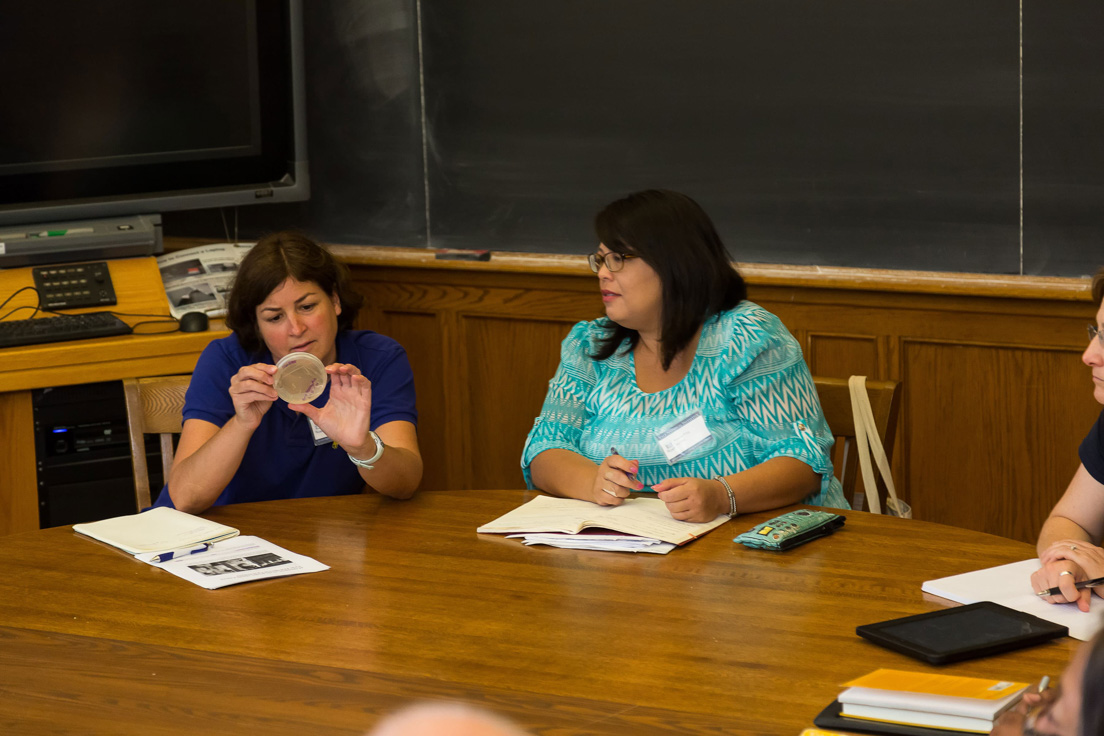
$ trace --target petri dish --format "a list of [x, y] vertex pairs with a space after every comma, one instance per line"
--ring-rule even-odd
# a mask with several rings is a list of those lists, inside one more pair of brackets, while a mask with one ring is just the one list
[[322, 361], [312, 354], [304, 352], [294, 352], [286, 355], [277, 362], [277, 370], [274, 381], [274, 386], [280, 398], [290, 404], [309, 403], [321, 395], [327, 383], [327, 375]]

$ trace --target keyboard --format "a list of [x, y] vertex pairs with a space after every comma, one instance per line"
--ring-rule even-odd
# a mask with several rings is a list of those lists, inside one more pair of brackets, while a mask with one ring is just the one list
[[55, 342], [85, 339], [131, 334], [132, 328], [109, 312], [104, 311], [73, 315], [64, 315], [34, 319], [10, 320], [0, 321], [0, 348]]

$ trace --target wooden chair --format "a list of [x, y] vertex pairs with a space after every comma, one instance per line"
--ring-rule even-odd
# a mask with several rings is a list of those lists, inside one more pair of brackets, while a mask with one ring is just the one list
[[128, 418], [137, 510], [141, 511], [151, 505], [151, 496], [146, 458], [145, 434], [159, 434], [163, 473], [167, 483], [173, 462], [173, 435], [181, 433], [184, 398], [191, 376], [185, 375], [130, 379], [123, 380]]
[[[858, 456], [855, 436], [856, 432], [849, 388], [847, 379], [823, 377], [813, 377], [828, 425], [836, 439], [833, 455], [833, 463], [845, 497], [850, 500], [854, 509], [861, 510], [865, 507], [866, 496], [862, 484], [858, 464]], [[893, 381], [876, 381], [868, 379], [866, 385], [872, 411], [887, 456], [891, 461], [900, 403], [900, 383]], [[884, 508], [886, 492], [879, 482], [879, 492]]]

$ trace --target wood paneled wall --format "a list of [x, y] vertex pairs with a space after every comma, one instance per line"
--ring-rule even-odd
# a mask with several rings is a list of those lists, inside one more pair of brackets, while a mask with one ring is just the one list
[[[1030, 541], [1078, 465], [1077, 446], [1099, 412], [1088, 371], [1079, 359], [1087, 341], [1084, 326], [1094, 318], [1087, 280], [964, 275], [744, 265], [752, 299], [779, 316], [802, 345], [813, 374], [844, 377], [855, 373], [903, 382], [903, 400], [894, 461], [895, 481], [920, 518]], [[491, 262], [435, 261], [431, 251], [383, 248], [335, 247], [368, 300], [360, 324], [394, 337], [406, 347], [415, 372], [419, 400], [419, 434], [426, 467], [423, 489], [520, 488], [519, 453], [559, 359], [559, 344], [573, 323], [603, 314], [594, 281], [582, 257], [496, 254]]]

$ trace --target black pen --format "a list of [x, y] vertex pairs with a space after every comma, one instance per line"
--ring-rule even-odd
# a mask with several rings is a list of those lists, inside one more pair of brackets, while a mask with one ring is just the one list
[[[1079, 590], [1086, 588], [1090, 588], [1104, 585], [1104, 576], [1092, 579], [1078, 582], [1075, 583], [1075, 588]], [[1054, 587], [1047, 590], [1041, 591], [1035, 594], [1039, 597], [1055, 596], [1061, 593], [1060, 587]]]

